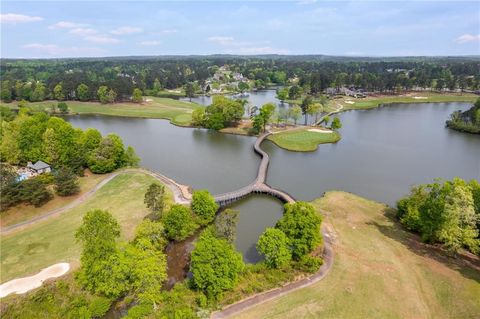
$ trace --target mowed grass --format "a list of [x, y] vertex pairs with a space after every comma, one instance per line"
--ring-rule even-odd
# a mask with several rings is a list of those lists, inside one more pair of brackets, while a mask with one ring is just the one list
[[0, 226], [5, 227], [16, 224], [47, 213], [52, 210], [62, 207], [69, 204], [91, 190], [104, 179], [108, 177], [108, 174], [95, 174], [88, 172], [86, 172], [84, 177], [79, 177], [80, 193], [70, 196], [63, 197], [55, 194], [52, 200], [49, 201], [40, 207], [37, 207], [30, 205], [23, 204], [15, 206], [1, 213]]
[[[98, 102], [65, 101], [69, 108], [70, 113], [75, 114], [93, 114], [130, 117], [151, 118], [168, 119], [174, 124], [183, 126], [187, 126], [191, 124], [191, 114], [193, 110], [202, 106], [198, 104], [169, 98], [149, 97], [145, 97], [146, 101], [142, 103], [131, 103], [125, 102], [109, 104], [102, 104]], [[57, 105], [58, 101], [44, 101], [28, 103], [28, 107], [37, 110], [51, 111], [51, 105]], [[1, 105], [13, 108], [17, 107], [18, 102], [1, 103]]]
[[477, 268], [470, 266], [463, 260], [457, 260], [446, 257], [419, 242], [416, 236], [406, 232], [386, 214], [387, 206], [343, 192], [327, 192], [324, 197], [316, 200], [312, 203], [324, 213], [324, 221], [334, 233], [334, 264], [329, 274], [321, 281], [309, 287], [293, 292], [274, 300], [264, 303], [239, 314], [234, 318], [463, 318], [477, 318], [480, 313], [480, 274], [478, 258], [474, 260]]
[[[59, 262], [71, 262], [74, 267], [78, 265], [81, 249], [80, 245], [75, 240], [74, 236], [75, 232], [81, 224], [83, 217], [87, 211], [94, 209], [104, 209], [112, 213], [122, 227], [122, 239], [128, 240], [132, 238], [136, 226], [149, 212], [144, 203], [144, 194], [148, 186], [156, 180], [148, 174], [136, 172], [126, 172], [117, 176], [101, 188], [92, 198], [67, 212], [55, 217], [39, 222], [10, 234], [1, 236], [1, 249], [0, 253], [1, 267], [1, 283], [15, 278], [35, 274], [43, 268]], [[169, 202], [173, 201], [171, 194], [167, 188]]]
[[[407, 95], [385, 96], [371, 96], [363, 98], [344, 97], [330, 101], [329, 105], [329, 109], [334, 110], [339, 106], [337, 104], [343, 105], [343, 110], [358, 109], [366, 109], [375, 108], [381, 105], [396, 103], [419, 103], [464, 102], [474, 102], [478, 97], [478, 95], [470, 94], [443, 94], [432, 92], [416, 92], [415, 94]], [[355, 103], [347, 103], [344, 101], [351, 101]]]
[[292, 151], [299, 151], [303, 152], [310, 151], [314, 151], [317, 149], [319, 144], [330, 143], [334, 143], [340, 140], [340, 135], [338, 132], [328, 133], [323, 133], [312, 131], [308, 131], [312, 128], [300, 128], [302, 129], [297, 129], [283, 132], [279, 132], [271, 135], [267, 138], [280, 147]]

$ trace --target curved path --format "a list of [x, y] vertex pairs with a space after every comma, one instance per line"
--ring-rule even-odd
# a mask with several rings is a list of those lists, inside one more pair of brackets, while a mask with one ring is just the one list
[[295, 202], [295, 199], [285, 191], [279, 190], [271, 187], [265, 182], [267, 174], [269, 162], [269, 155], [261, 149], [260, 145], [272, 132], [266, 132], [258, 137], [254, 144], [254, 152], [262, 157], [258, 170], [256, 179], [250, 184], [237, 190], [230, 192], [217, 195], [214, 196], [217, 203], [221, 206], [226, 206], [253, 193], [261, 193], [270, 195], [275, 197], [286, 203], [291, 203]]
[[325, 118], [330, 116], [336, 113], [338, 113], [343, 109], [343, 105], [337, 103], [337, 110], [332, 111], [321, 117], [314, 125], [315, 126], [317, 126], [321, 124], [325, 119]]
[[157, 179], [169, 187], [173, 194], [175, 202], [182, 204], [188, 204], [191, 200], [191, 194], [189, 190], [189, 187], [178, 183], [171, 179], [159, 173], [145, 169], [137, 168], [139, 169], [127, 169], [112, 173], [112, 174], [104, 179], [93, 188], [65, 206], [54, 209], [46, 213], [23, 222], [18, 223], [7, 227], [1, 228], [0, 234], [5, 235], [23, 227], [30, 225], [42, 220], [45, 220], [51, 217], [59, 215], [73, 208], [89, 199], [100, 189], [118, 175], [129, 172], [143, 172]]
[[228, 306], [222, 310], [212, 313], [210, 319], [220, 319], [227, 318], [267, 301], [283, 296], [291, 292], [311, 285], [323, 279], [328, 273], [333, 265], [334, 257], [332, 246], [333, 242], [333, 239], [326, 226], [322, 224], [322, 233], [324, 240], [324, 248], [322, 256], [323, 257], [324, 263], [317, 272], [310, 276], [287, 284], [281, 287], [251, 296], [234, 304]]

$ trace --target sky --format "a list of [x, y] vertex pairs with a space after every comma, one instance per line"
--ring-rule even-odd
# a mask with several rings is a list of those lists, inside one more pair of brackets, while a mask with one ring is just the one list
[[2, 0], [0, 4], [1, 58], [39, 58], [168, 55], [242, 54], [315, 54], [355, 56], [470, 55], [480, 55], [480, 1], [344, 1], [301, 0], [297, 1], [178, 1], [174, 2], [148, 1], [14, 1]]

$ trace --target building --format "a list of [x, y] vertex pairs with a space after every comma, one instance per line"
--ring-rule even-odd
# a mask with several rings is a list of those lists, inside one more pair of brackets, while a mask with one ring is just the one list
[[42, 161], [38, 161], [34, 164], [33, 164], [30, 162], [28, 162], [27, 167], [28, 168], [34, 171], [35, 173], [40, 174], [47, 173], [51, 172], [51, 169], [50, 165]]

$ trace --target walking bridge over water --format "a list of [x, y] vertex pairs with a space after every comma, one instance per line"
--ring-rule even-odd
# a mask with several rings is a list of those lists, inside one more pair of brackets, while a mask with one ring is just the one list
[[267, 174], [269, 162], [269, 155], [261, 149], [260, 145], [272, 132], [266, 132], [258, 137], [254, 144], [254, 151], [261, 157], [261, 161], [258, 170], [256, 179], [251, 184], [234, 191], [221, 194], [214, 196], [217, 203], [222, 207], [227, 206], [234, 202], [254, 193], [265, 194], [275, 197], [285, 203], [294, 203], [295, 199], [289, 194], [283, 191], [271, 187], [265, 182]]

